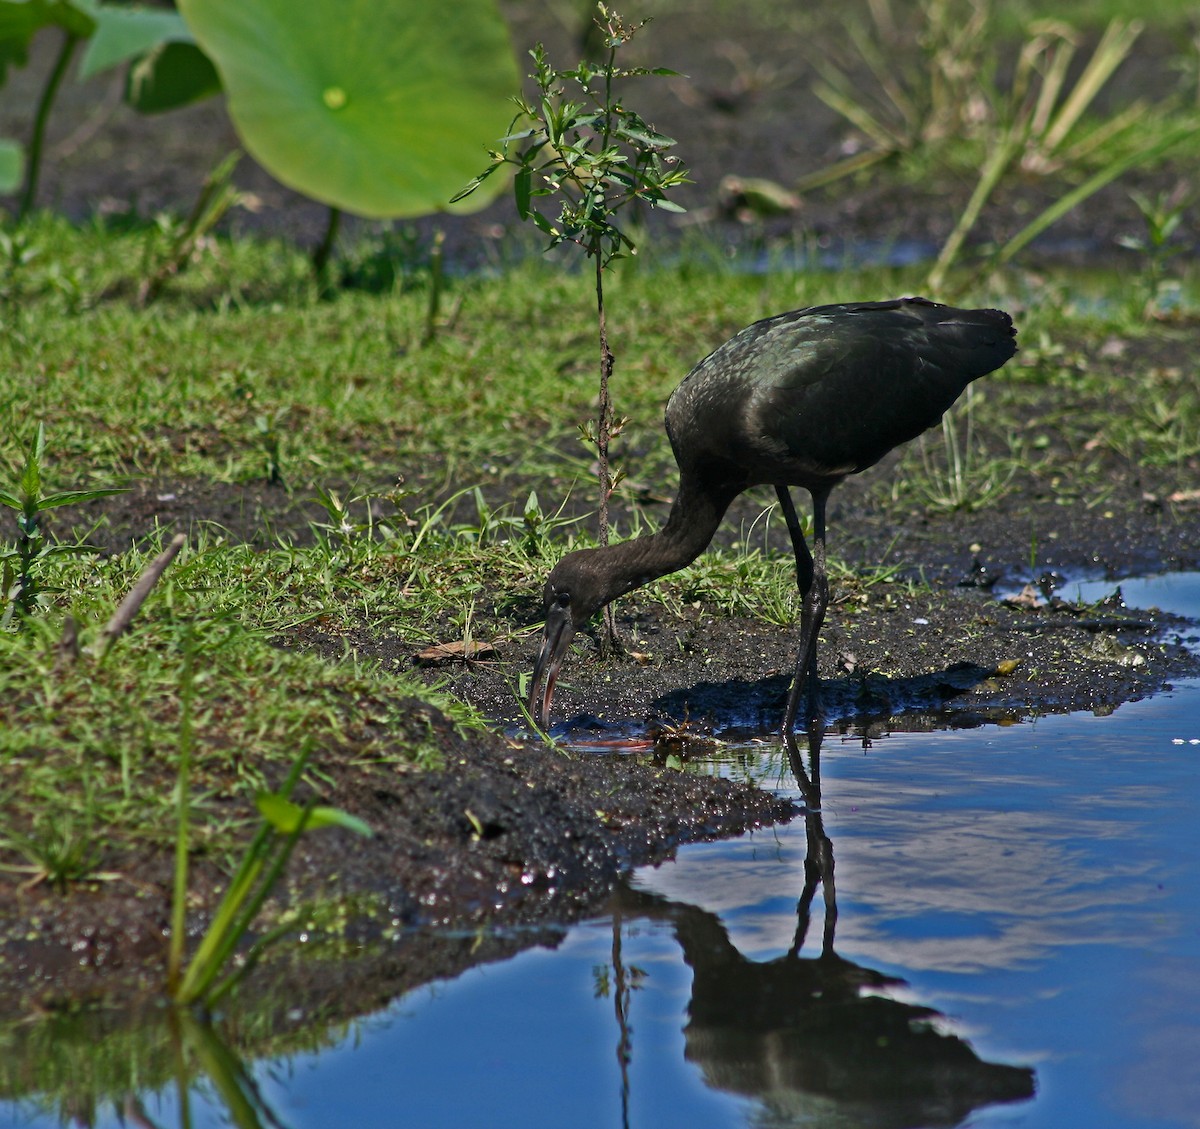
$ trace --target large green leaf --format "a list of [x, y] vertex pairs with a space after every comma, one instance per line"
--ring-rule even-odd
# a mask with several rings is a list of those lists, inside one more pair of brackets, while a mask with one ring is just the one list
[[159, 44], [169, 41], [191, 41], [191, 34], [182, 18], [176, 12], [135, 6], [119, 6], [111, 4], [93, 4], [87, 7], [96, 23], [96, 29], [81, 59], [78, 78], [82, 81], [97, 73], [144, 54]]
[[160, 44], [132, 64], [128, 72], [125, 99], [134, 108], [143, 113], [156, 113], [175, 109], [218, 93], [221, 89], [220, 79], [212, 63], [200, 48], [192, 42], [169, 42]]
[[[482, 151], [497, 144], [512, 118], [511, 96], [519, 90], [519, 77], [506, 30], [494, 0], [458, 0], [450, 7], [422, 0], [179, 0], [179, 6], [201, 47], [215, 63], [228, 96], [230, 113], [248, 151], [279, 180], [325, 203], [372, 217], [412, 216], [446, 208], [449, 197], [477, 173]], [[472, 196], [467, 211], [488, 201]]]
[[14, 192], [21, 185], [24, 173], [24, 151], [22, 146], [17, 142], [10, 139], [0, 139], [0, 194]]

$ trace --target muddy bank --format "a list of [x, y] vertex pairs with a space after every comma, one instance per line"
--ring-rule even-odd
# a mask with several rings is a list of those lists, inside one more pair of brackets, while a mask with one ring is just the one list
[[[963, 725], [978, 720], [1019, 721], [1054, 712], [1085, 710], [1103, 713], [1159, 690], [1172, 679], [1200, 673], [1200, 665], [1184, 644], [1200, 639], [1196, 627], [1153, 610], [1126, 608], [1115, 586], [1112, 599], [1100, 607], [1084, 607], [1054, 597], [1035, 606], [1011, 604], [974, 589], [942, 589], [920, 594], [873, 594], [852, 609], [831, 614], [821, 637], [822, 702], [826, 724], [845, 732]], [[600, 663], [592, 640], [584, 641], [563, 673], [555, 700], [556, 732], [586, 742], [586, 734], [637, 733], [668, 740], [679, 731], [730, 737], [775, 732], [794, 672], [795, 631], [688, 609], [682, 617], [664, 617], [661, 607], [635, 604], [618, 617], [626, 642], [638, 655]], [[465, 671], [452, 676], [454, 691], [482, 708], [516, 712], [508, 686], [489, 673]]]
[[[618, 625], [627, 653], [600, 664], [589, 639], [581, 635], [555, 695], [555, 720], [595, 743], [641, 738], [641, 757], [566, 753], [508, 739], [522, 716], [513, 689], [536, 653], [540, 592], [531, 589], [479, 601], [473, 635], [496, 648], [486, 661], [421, 667], [495, 722], [497, 733], [465, 736], [424, 703], [413, 703], [403, 730], [365, 735], [405, 748], [430, 739], [444, 752], [445, 769], [423, 775], [363, 762], [353, 741], [315, 753], [323, 800], [365, 818], [377, 835], [365, 845], [336, 831], [305, 840], [275, 914], [318, 897], [339, 899], [352, 910], [340, 928], [371, 943], [393, 972], [366, 975], [360, 986], [369, 1007], [384, 983], [408, 986], [461, 968], [463, 946], [421, 929], [514, 925], [534, 930], [496, 942], [498, 952], [528, 944], [598, 906], [621, 869], [666, 857], [680, 843], [789, 819], [794, 809], [766, 794], [668, 768], [666, 754], [684, 755], [695, 736], [775, 731], [794, 663], [795, 629], [719, 612], [704, 593], [681, 587], [668, 607], [642, 590], [618, 601]], [[830, 547], [841, 563], [819, 649], [826, 719], [833, 729], [865, 736], [890, 729], [1017, 720], [1071, 708], [1106, 712], [1200, 670], [1192, 651], [1198, 629], [1147, 609], [1124, 608], [1116, 595], [1122, 576], [1200, 567], [1200, 502], [1188, 485], [1200, 480], [1197, 459], [1156, 469], [1098, 450], [1076, 476], [1065, 453], [1046, 470], [1024, 466], [999, 496], [973, 511], [937, 512], [886, 485], [905, 477], [900, 453], [838, 487], [830, 503]], [[114, 862], [115, 878], [56, 893], [0, 871], [0, 1015], [154, 987], [161, 983], [171, 876], [169, 858], [149, 854]], [[306, 542], [320, 508], [275, 486], [146, 482], [101, 504], [106, 523], [90, 539], [117, 553], [158, 525], [184, 531], [215, 521], [232, 537], [267, 546], [276, 536]], [[315, 649], [337, 662], [351, 650], [390, 669], [411, 667], [419, 648], [367, 626], [337, 634], [312, 621], [277, 645]], [[1015, 425], [1038, 430], [1069, 408], [1069, 391], [1030, 384]], [[215, 860], [196, 861], [193, 929], [202, 928], [228, 873]], [[492, 504], [507, 504], [534, 486], [545, 498], [566, 492], [567, 482], [528, 482], [516, 468], [488, 487]], [[740, 498], [717, 538], [726, 545], [758, 518], [770, 498]], [[1108, 577], [1115, 598], [1096, 608], [1073, 606], [1072, 579]], [[1190, 365], [1188, 340], [1173, 333], [1154, 344], [1155, 364]], [[335, 977], [347, 999], [354, 962], [346, 958]], [[1001, 597], [1039, 580], [1033, 597], [1012, 604]], [[778, 527], [765, 546], [787, 557], [786, 534]], [[230, 819], [246, 817], [245, 795], [228, 800]], [[1135, 372], [1150, 359], [1126, 355], [1120, 365]], [[1045, 427], [1053, 443], [1065, 443], [1062, 427]], [[869, 579], [881, 566], [892, 571], [886, 583]]]
[[[659, 744], [638, 757], [567, 752], [494, 734], [463, 734], [427, 704], [412, 702], [409, 726], [385, 736], [399, 745], [432, 739], [445, 754], [445, 768], [426, 774], [363, 761], [353, 742], [316, 751], [312, 766], [324, 800], [364, 818], [376, 832], [366, 844], [337, 830], [304, 839], [273, 914], [327, 897], [349, 908], [338, 935], [370, 942], [368, 963], [389, 962], [396, 987], [453, 972], [464, 957], [446, 933], [492, 926], [539, 927], [496, 943], [505, 953], [597, 908], [622, 869], [667, 858], [682, 842], [731, 834], [793, 817], [796, 809], [762, 791], [669, 768], [666, 754], [687, 755], [691, 738], [733, 730], [769, 734], [776, 728], [791, 677], [795, 629], [715, 613], [698, 600], [669, 611], [641, 592], [620, 601], [618, 624], [629, 653], [600, 664], [583, 636], [564, 672], [555, 701], [555, 719], [600, 741], [637, 736]], [[1017, 554], [1032, 522], [1066, 572], [1144, 563], [1146, 547], [1181, 549], [1158, 557], [1157, 566], [1195, 567], [1195, 511], [1148, 505], [1140, 494], [1110, 498], [1107, 520], [1019, 495], [987, 515], [943, 514], [908, 529], [905, 568], [930, 584], [838, 582], [820, 644], [823, 700], [830, 728], [863, 736], [894, 729], [1021, 719], [1071, 708], [1107, 712], [1200, 670], [1194, 651], [1200, 628], [1149, 609], [1125, 608], [1118, 597], [1087, 609], [1071, 603], [1070, 585], [1043, 560], [1044, 586], [1015, 603], [1001, 597], [1018, 589], [1022, 570], [976, 540], [987, 521], [996, 545], [1014, 539]], [[150, 855], [122, 860], [114, 877], [60, 894], [4, 875], [0, 892], [0, 1014], [15, 1016], [36, 1009], [156, 987], [161, 982], [171, 879], [169, 857]], [[498, 654], [492, 661], [424, 668], [510, 731], [520, 713], [511, 688], [536, 651], [536, 593], [529, 593], [527, 634], [496, 622]], [[361, 655], [410, 663], [413, 649], [376, 634], [329, 637], [310, 624], [287, 643], [343, 655], [348, 640]], [[850, 550], [870, 556], [875, 539], [901, 519], [867, 513], [857, 527], [843, 511], [837, 526]], [[200, 857], [193, 877], [195, 930], [202, 927], [225, 878], [217, 863]], [[360, 983], [364, 1005], [382, 1001], [383, 982], [374, 973]], [[230, 818], [244, 815], [244, 801], [230, 796]], [[344, 996], [353, 959], [335, 977]], [[1043, 536], [1052, 516], [1059, 536]]]
[[[601, 909], [616, 877], [631, 866], [667, 859], [682, 842], [731, 834], [795, 817], [794, 805], [753, 788], [678, 770], [668, 756], [688, 757], [698, 737], [774, 732], [791, 677], [796, 629], [720, 613], [698, 595], [668, 608], [641, 591], [619, 601], [617, 621], [628, 652], [602, 665], [582, 636], [559, 684], [554, 717], [598, 742], [645, 738], [639, 754], [568, 752], [506, 737], [520, 714], [512, 689], [537, 650], [538, 592], [532, 589], [499, 609], [481, 607], [474, 631], [498, 649], [489, 661], [420, 668], [495, 719], [497, 732], [465, 735], [425, 703], [412, 702], [404, 726], [315, 751], [312, 766], [323, 800], [365, 819], [376, 834], [367, 842], [335, 830], [305, 838], [264, 925], [292, 911], [292, 944], [277, 947], [237, 995], [228, 1027], [246, 1057], [304, 1047], [416, 987], [537, 945], [556, 946], [569, 923]], [[829, 728], [854, 739], [826, 742], [824, 756], [855, 755], [855, 742], [894, 730], [1013, 721], [1071, 708], [1108, 712], [1199, 670], [1200, 626], [1122, 604], [1116, 595], [1122, 575], [1200, 566], [1200, 516], [1179, 475], [1196, 482], [1196, 466], [1153, 471], [1114, 462], [1104, 505], [1031, 477], [978, 513], [935, 513], [889, 500], [875, 485], [894, 473], [894, 462], [844, 484], [834, 495], [830, 542], [847, 568], [835, 576], [834, 601], [819, 642], [823, 696]], [[105, 881], [74, 885], [66, 896], [0, 871], [0, 1024], [20, 1023], [19, 1045], [36, 1058], [40, 1039], [83, 1016], [72, 1037], [88, 1040], [116, 1026], [130, 1004], [162, 990], [171, 883], [170, 858], [162, 852], [120, 859]], [[304, 539], [312, 515], [271, 487], [175, 485], [173, 490], [140, 490], [108, 500], [106, 533], [115, 551], [146, 530], [151, 509], [167, 504], [176, 527], [237, 516], [253, 541], [256, 515], [275, 514], [262, 528]], [[360, 656], [410, 666], [416, 649], [376, 630], [331, 636], [312, 623], [279, 645], [317, 649], [339, 662], [351, 646]], [[381, 736], [399, 750], [432, 740], [445, 756], [443, 770], [407, 773], [360, 753]], [[193, 861], [190, 929], [204, 929], [229, 869], [202, 854]], [[1090, 608], [1074, 605], [1070, 577], [1109, 575], [1115, 598]], [[235, 822], [248, 814], [244, 790], [220, 801]], [[757, 503], [747, 498], [720, 535], [727, 540]], [[880, 563], [898, 566], [890, 583], [864, 581]], [[1015, 604], [1002, 598], [1037, 577], [1045, 582]], [[168, 1036], [151, 1024], [165, 1067], [171, 1062]]]
[[[581, 758], [539, 745], [518, 746], [496, 735], [461, 733], [431, 706], [413, 702], [411, 731], [391, 735], [398, 742], [434, 739], [447, 759], [443, 771], [398, 773], [393, 766], [363, 762], [353, 744], [320, 750], [309, 762], [323, 799], [365, 819], [375, 833], [368, 842], [338, 831], [304, 838], [293, 857], [286, 886], [267, 913], [267, 921], [317, 899], [352, 907], [340, 935], [398, 940], [423, 924], [473, 931], [484, 926], [571, 922], [601, 903], [619, 872], [668, 857], [682, 842], [730, 835], [793, 817], [794, 805], [752, 788], [617, 758]], [[104, 881], [75, 884], [66, 895], [41, 887], [25, 888], [6, 874], [0, 886], [0, 1016], [159, 989], [162, 982], [171, 890], [171, 860], [161, 853], [125, 859]], [[193, 870], [191, 930], [202, 930], [225, 882], [222, 868], [201, 857]], [[231, 820], [244, 816], [245, 799], [229, 802]], [[448, 974], [417, 960], [427, 977]]]

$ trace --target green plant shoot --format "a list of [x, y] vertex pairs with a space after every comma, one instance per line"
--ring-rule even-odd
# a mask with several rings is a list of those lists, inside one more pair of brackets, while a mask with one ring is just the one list
[[45, 495], [42, 484], [45, 461], [45, 425], [39, 424], [16, 485], [12, 491], [0, 489], [0, 504], [16, 511], [17, 537], [13, 548], [0, 551], [0, 629], [9, 627], [15, 613], [27, 614], [33, 611], [41, 597], [56, 590], [45, 583], [42, 573], [49, 559], [55, 556], [91, 552], [91, 548], [84, 544], [57, 544], [47, 539], [42, 523], [44, 512], [52, 508], [90, 501], [122, 491], [115, 488], [69, 491]]
[[289, 798], [307, 763], [311, 748], [307, 743], [296, 758], [279, 793], [259, 792], [255, 803], [264, 820], [246, 850], [210, 924], [185, 970], [182, 966], [185, 926], [189, 839], [189, 782], [193, 742], [194, 646], [190, 637], [185, 645], [185, 660], [180, 682], [180, 717], [176, 855], [171, 937], [168, 955], [167, 991], [179, 1005], [203, 1001], [211, 1005], [224, 994], [253, 966], [266, 947], [286, 931], [286, 926], [269, 931], [251, 947], [242, 966], [218, 981], [241, 940], [245, 937], [265, 901], [279, 879], [298, 840], [305, 831], [335, 825], [368, 837], [372, 834], [366, 823], [338, 809], [314, 804], [298, 805]]
[[[563, 243], [577, 243], [594, 262], [600, 353], [600, 384], [597, 428], [584, 434], [596, 443], [599, 465], [599, 542], [607, 545], [609, 533], [608, 503], [616, 482], [609, 463], [609, 445], [616, 432], [609, 384], [615, 362], [608, 340], [603, 290], [603, 271], [612, 261], [637, 251], [630, 230], [617, 221], [617, 214], [635, 202], [678, 213], [684, 210], [666, 197], [669, 191], [687, 181], [686, 168], [668, 153], [675, 140], [660, 133], [617, 99], [613, 87], [618, 80], [639, 76], [676, 74], [666, 68], [618, 68], [617, 53], [646, 23], [628, 24], [602, 3], [597, 6], [604, 58], [600, 64], [582, 60], [573, 70], [555, 70], [540, 43], [531, 50], [537, 97], [515, 97], [518, 109], [502, 150], [491, 152], [491, 164], [451, 200], [455, 202], [473, 193], [491, 174], [508, 165], [515, 166], [514, 193], [518, 214], [549, 237], [548, 249]], [[601, 646], [614, 642], [611, 605], [604, 612], [606, 628]]]

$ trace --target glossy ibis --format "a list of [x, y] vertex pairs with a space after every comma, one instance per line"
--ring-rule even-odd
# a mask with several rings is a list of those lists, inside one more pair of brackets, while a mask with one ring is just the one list
[[[666, 523], [659, 532], [617, 544], [568, 553], [550, 573], [544, 588], [545, 630], [530, 689], [529, 712], [546, 729], [556, 678], [573, 636], [600, 608], [619, 596], [689, 564], [707, 547], [732, 499], [753, 485], [775, 486], [793, 545], [802, 604], [799, 650], [782, 726], [790, 734], [807, 680], [810, 715], [817, 710], [816, 647], [828, 600], [825, 552], [825, 511], [830, 490], [847, 476], [872, 466], [888, 452], [936, 424], [971, 381], [1001, 367], [1016, 352], [1015, 331], [1009, 314], [996, 310], [963, 310], [917, 297], [887, 301], [817, 306], [777, 315], [745, 328], [695, 366], [669, 398], [664, 422], [680, 472], [679, 489]], [[812, 497], [814, 550], [809, 552], [790, 494], [790, 486], [805, 487]]]

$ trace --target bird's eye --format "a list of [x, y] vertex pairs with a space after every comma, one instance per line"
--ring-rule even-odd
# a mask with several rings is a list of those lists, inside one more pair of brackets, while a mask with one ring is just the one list
[[554, 602], [561, 607], [566, 607], [570, 605], [571, 601], [571, 597], [569, 592], [565, 590], [561, 590], [554, 593]]

